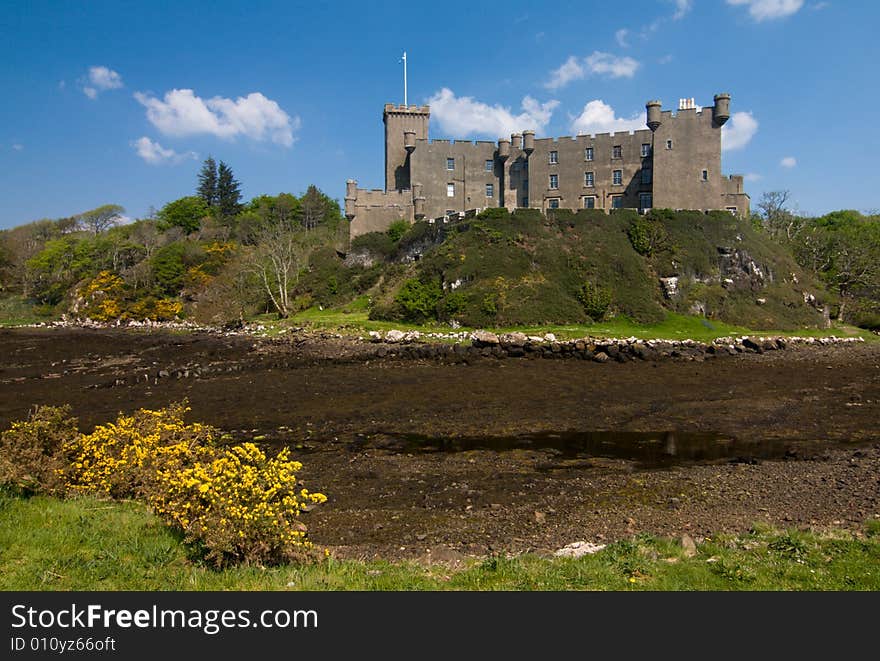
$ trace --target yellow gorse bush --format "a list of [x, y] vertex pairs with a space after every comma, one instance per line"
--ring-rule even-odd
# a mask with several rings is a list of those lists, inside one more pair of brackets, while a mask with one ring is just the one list
[[228, 448], [212, 448], [212, 452], [203, 454], [190, 466], [177, 465], [173, 462], [163, 463], [158, 472], [157, 487], [150, 496], [150, 504], [159, 516], [185, 532], [188, 538], [205, 548], [207, 558], [219, 566], [239, 561], [263, 563], [276, 563], [303, 559], [312, 547], [306, 536], [306, 528], [298, 521], [299, 513], [310, 504], [326, 502], [326, 496], [299, 488], [295, 474], [303, 467], [300, 463], [291, 460], [287, 449], [282, 450], [274, 457], [269, 457], [253, 443], [246, 443]]
[[296, 474], [302, 467], [301, 463], [291, 460], [289, 449], [283, 449], [271, 458], [253, 442], [224, 447], [217, 444], [218, 431], [206, 425], [185, 423], [183, 417], [188, 409], [182, 403], [156, 411], [142, 409], [131, 416], [120, 416], [115, 423], [99, 426], [91, 434], [78, 436], [65, 443], [62, 450], [67, 457], [66, 467], [59, 471], [71, 491], [95, 493], [115, 498], [144, 497], [160, 518], [185, 534], [186, 540], [201, 549], [207, 559], [220, 566], [243, 561], [265, 564], [305, 560], [311, 556], [312, 545], [298, 517], [308, 505], [327, 501], [322, 493], [310, 493], [299, 485]]

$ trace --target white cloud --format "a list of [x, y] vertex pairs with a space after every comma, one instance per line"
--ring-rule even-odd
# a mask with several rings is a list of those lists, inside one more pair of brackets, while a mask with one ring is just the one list
[[544, 85], [549, 89], [557, 89], [566, 85], [573, 80], [578, 80], [584, 78], [586, 72], [575, 56], [570, 56], [559, 68], [551, 72], [551, 79]]
[[673, 20], [678, 20], [682, 19], [685, 15], [689, 13], [692, 7], [692, 0], [674, 0], [674, 2], [676, 9], [672, 17]]
[[557, 89], [567, 85], [570, 81], [584, 79], [588, 74], [603, 75], [613, 78], [627, 77], [632, 78], [641, 63], [630, 57], [626, 56], [619, 57], [607, 52], [595, 51], [590, 55], [582, 59], [571, 56], [557, 69], [552, 71], [549, 79], [544, 85], [549, 89]]
[[628, 56], [618, 57], [612, 54], [598, 51], [594, 51], [591, 55], [586, 58], [585, 62], [592, 73], [602, 75], [607, 75], [613, 78], [625, 77], [632, 78], [640, 65], [639, 62]]
[[146, 162], [153, 165], [172, 163], [177, 163], [183, 160], [198, 158], [194, 152], [180, 153], [176, 152], [172, 149], [167, 149], [145, 136], [131, 143], [137, 154]]
[[93, 66], [89, 68], [88, 73], [83, 84], [82, 90], [87, 97], [91, 99], [97, 98], [98, 94], [103, 91], [122, 88], [123, 84], [121, 75], [117, 72], [104, 66]]
[[291, 117], [274, 101], [257, 92], [233, 100], [218, 96], [206, 100], [196, 96], [192, 89], [174, 89], [165, 93], [164, 101], [137, 91], [134, 96], [147, 110], [147, 119], [164, 134], [175, 136], [208, 134], [223, 138], [233, 138], [240, 135], [259, 141], [268, 140], [289, 147], [293, 144], [295, 131], [301, 127], [301, 120], [298, 116]]
[[24, 148], [22, 144], [18, 143], [11, 144], [11, 148], [16, 151], [22, 151]]
[[758, 130], [758, 122], [753, 116], [751, 112], [735, 112], [731, 117], [729, 121], [722, 127], [721, 134], [722, 151], [738, 150], [746, 146]]
[[751, 172], [753, 173], [748, 173], [744, 175], [744, 181], [751, 182], [756, 182], [762, 179], [762, 175]]
[[757, 22], [787, 17], [799, 11], [803, 6], [805, 0], [727, 0], [728, 5], [739, 6], [746, 5], [750, 16]]
[[613, 108], [601, 100], [597, 99], [588, 102], [580, 115], [572, 120], [571, 129], [575, 134], [590, 134], [636, 130], [646, 128], [644, 111], [637, 113], [629, 118], [617, 117]]
[[827, 8], [832, 5], [830, 2], [820, 1], [810, 5], [809, 9], [813, 11], [819, 11]]
[[629, 29], [623, 28], [615, 31], [615, 39], [620, 46], [624, 48], [628, 47], [627, 37], [629, 33]]
[[793, 168], [797, 165], [797, 161], [795, 157], [791, 156], [787, 156], [782, 158], [780, 162], [780, 166], [788, 169]]
[[492, 106], [469, 97], [456, 97], [453, 91], [447, 88], [443, 88], [428, 99], [432, 114], [444, 132], [453, 136], [490, 135], [497, 138], [530, 129], [540, 132], [545, 128], [559, 102], [553, 99], [542, 104], [530, 96], [523, 97], [521, 106], [523, 111], [515, 116], [510, 109], [496, 104]]

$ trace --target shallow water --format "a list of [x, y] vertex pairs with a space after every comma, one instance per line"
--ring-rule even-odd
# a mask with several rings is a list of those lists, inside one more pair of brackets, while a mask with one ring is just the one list
[[543, 451], [560, 460], [599, 458], [621, 459], [634, 462], [640, 468], [661, 468], [684, 464], [715, 463], [721, 461], [753, 463], [763, 460], [777, 460], [815, 454], [824, 450], [849, 444], [784, 441], [744, 442], [727, 435], [702, 432], [661, 431], [653, 432], [607, 431], [561, 431], [502, 436], [439, 437], [414, 434], [379, 434], [359, 437], [347, 447], [353, 451], [375, 448], [396, 453], [452, 453], [470, 451], [490, 451], [499, 452], [517, 450]]

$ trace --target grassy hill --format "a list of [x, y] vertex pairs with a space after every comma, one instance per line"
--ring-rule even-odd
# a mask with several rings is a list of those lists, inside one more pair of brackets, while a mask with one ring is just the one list
[[614, 212], [557, 210], [546, 217], [536, 210], [491, 209], [475, 217], [442, 226], [418, 222], [399, 237], [391, 233], [366, 234], [354, 240], [344, 262], [329, 254], [314, 259], [312, 273], [301, 281], [301, 287], [326, 304], [342, 303], [366, 292], [371, 297], [370, 318], [406, 321], [454, 321], [469, 326], [508, 326], [590, 322], [623, 316], [639, 323], [658, 323], [670, 312], [694, 314], [756, 329], [814, 327], [824, 324], [821, 309], [827, 295], [815, 277], [803, 271], [784, 248], [769, 241], [746, 222], [724, 212], [703, 213], [656, 210], [645, 217], [627, 209]]

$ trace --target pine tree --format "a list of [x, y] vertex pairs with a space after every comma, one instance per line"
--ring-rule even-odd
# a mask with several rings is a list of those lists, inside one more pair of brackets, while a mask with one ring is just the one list
[[222, 161], [220, 161], [217, 180], [217, 206], [222, 216], [235, 216], [240, 210], [240, 201], [241, 197], [240, 184], [234, 177], [231, 168]]
[[216, 207], [218, 203], [218, 175], [216, 163], [213, 158], [209, 156], [205, 161], [198, 176], [199, 185], [197, 190], [197, 194], [205, 203], [210, 208]]

